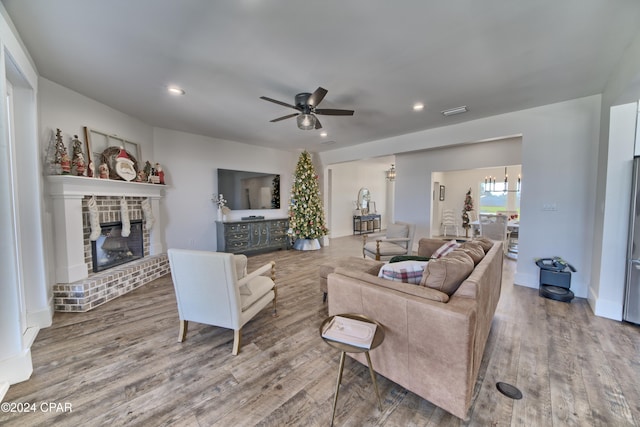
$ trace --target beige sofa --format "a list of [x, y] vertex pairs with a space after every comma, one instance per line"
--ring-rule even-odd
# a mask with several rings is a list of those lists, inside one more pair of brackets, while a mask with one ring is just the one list
[[[503, 259], [502, 241], [492, 246], [467, 277], [451, 295], [427, 287], [382, 279], [365, 272], [337, 267], [327, 278], [329, 314], [354, 313], [363, 314], [380, 322], [385, 327], [385, 339], [382, 345], [370, 353], [375, 371], [456, 416], [462, 419], [466, 419], [494, 313], [500, 296]], [[419, 243], [418, 256], [429, 256], [443, 244], [442, 240], [422, 238]], [[348, 354], [365, 365], [364, 354]]]

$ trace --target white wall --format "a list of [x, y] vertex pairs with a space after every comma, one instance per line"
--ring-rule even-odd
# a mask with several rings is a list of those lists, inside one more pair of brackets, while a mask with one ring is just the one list
[[[462, 228], [462, 210], [467, 192], [470, 188], [474, 209], [477, 213], [481, 213], [480, 200], [482, 196], [480, 185], [488, 175], [496, 178], [496, 183], [504, 181], [504, 167], [483, 168], [459, 170], [432, 174], [432, 180], [437, 181], [434, 177], [438, 175], [439, 185], [445, 185], [445, 201], [439, 201], [438, 194], [438, 187], [434, 187], [436, 196], [434, 200], [431, 227], [431, 235], [438, 235], [442, 232], [440, 218], [443, 209], [453, 209], [460, 234], [465, 236], [465, 232]], [[509, 188], [511, 192], [507, 193], [507, 203], [506, 210], [515, 210], [517, 193], [513, 191], [517, 184], [517, 178], [521, 171], [521, 165], [508, 165]]]
[[[434, 172], [457, 171], [467, 169], [483, 168], [501, 165], [518, 163], [521, 159], [521, 145], [518, 137], [501, 140], [491, 141], [475, 144], [442, 148], [396, 155], [398, 170], [411, 171], [411, 176], [407, 180], [404, 173], [397, 178], [396, 197], [396, 210], [398, 219], [416, 223], [416, 237], [426, 237], [439, 234], [439, 222], [434, 223], [438, 228], [431, 230], [432, 209], [437, 206], [438, 215], [442, 206], [454, 209], [455, 213], [460, 212], [468, 186], [458, 189], [454, 187], [447, 189], [446, 174], [442, 174], [439, 179], [439, 185], [445, 185], [445, 202], [439, 202], [439, 188], [432, 188], [431, 178]], [[477, 198], [477, 189], [473, 189], [473, 195]]]
[[[595, 314], [614, 319], [621, 320], [623, 305], [622, 297], [624, 290], [624, 282], [620, 280], [611, 280], [611, 278], [621, 278], [625, 273], [625, 265], [620, 260], [620, 254], [628, 242], [624, 227], [628, 228], [628, 222], [615, 214], [616, 210], [621, 215], [629, 215], [625, 210], [628, 205], [633, 151], [629, 151], [629, 146], [623, 134], [632, 132], [632, 125], [629, 123], [632, 119], [629, 105], [617, 111], [618, 120], [615, 125], [612, 121], [613, 107], [631, 103], [635, 104], [640, 98], [640, 33], [627, 49], [621, 61], [612, 74], [602, 95], [600, 142], [599, 147], [596, 209], [594, 211], [594, 226], [593, 233], [601, 238], [594, 241], [593, 250], [592, 275], [593, 279], [590, 290], [589, 302]], [[622, 139], [610, 143], [611, 134], [619, 134]], [[613, 252], [611, 244], [615, 245]]]
[[[572, 277], [572, 289], [577, 296], [586, 297], [590, 278], [591, 251], [593, 236], [597, 153], [601, 96], [588, 97], [415, 133], [321, 153], [323, 165], [355, 160], [363, 152], [373, 155], [395, 154], [398, 177], [396, 181], [395, 209], [396, 219], [418, 223], [416, 238], [428, 236], [432, 189], [430, 185], [432, 171], [463, 169], [521, 163], [524, 178], [521, 209], [522, 215], [516, 283], [537, 288], [539, 271], [533, 261], [535, 257], [561, 255], [579, 269]], [[480, 152], [470, 151], [472, 146], [455, 147], [457, 154], [447, 153], [438, 159], [438, 166], [426, 166], [426, 162], [433, 162], [434, 153], [426, 149], [449, 147], [461, 144], [512, 137], [522, 135], [521, 149], [484, 150], [491, 142], [479, 143]], [[553, 212], [541, 210], [544, 204], [555, 204], [558, 210]]]
[[31, 375], [32, 365], [30, 347], [40, 327], [50, 326], [52, 313], [48, 304], [44, 271], [44, 252], [42, 240], [42, 187], [41, 170], [36, 138], [37, 116], [36, 98], [38, 93], [37, 71], [13, 28], [4, 6], [0, 5], [0, 92], [5, 100], [9, 85], [5, 82], [10, 81], [13, 88], [12, 103], [14, 107], [11, 127], [8, 120], [7, 102], [0, 103], [0, 227], [2, 234], [0, 241], [0, 270], [3, 282], [0, 286], [0, 401], [6, 389], [6, 385], [25, 380]]
[[73, 135], [78, 135], [80, 140], [85, 143], [84, 126], [110, 134], [114, 134], [141, 145], [142, 159], [136, 159], [144, 164], [144, 160], [154, 160], [153, 127], [136, 118], [123, 113], [110, 107], [44, 78], [40, 77], [39, 84], [40, 132], [39, 136], [42, 146], [42, 151], [46, 150], [51, 134], [57, 127], [61, 129], [64, 143], [68, 148]]
[[[148, 160], [153, 161], [153, 128], [140, 120], [125, 114], [69, 89], [44, 78], [40, 77], [38, 102], [39, 106], [39, 136], [40, 152], [43, 157], [47, 151], [50, 139], [57, 128], [61, 129], [64, 144], [70, 152], [70, 141], [74, 135], [78, 135], [79, 139], [86, 143], [84, 132], [84, 125], [111, 134], [116, 134], [126, 139], [140, 144], [143, 159], [137, 159], [139, 163]], [[53, 212], [51, 200], [45, 196], [45, 213], [43, 218], [48, 265], [47, 272], [48, 283], [52, 285], [55, 281], [54, 253], [53, 244], [55, 238], [55, 233], [52, 216]], [[49, 287], [49, 297], [53, 294]]]
[[227, 219], [239, 219], [244, 216], [254, 215], [269, 218], [278, 218], [287, 217], [288, 205], [293, 175], [298, 157], [296, 153], [287, 152], [164, 129], [156, 128], [154, 132], [154, 149], [157, 161], [164, 165], [165, 177], [167, 184], [164, 198], [161, 209], [165, 226], [165, 248], [185, 248], [207, 250], [217, 250], [215, 225], [217, 208], [212, 201], [213, 194], [217, 192], [217, 168], [281, 174], [281, 210], [234, 210]]
[[381, 159], [369, 159], [358, 162], [351, 162], [334, 165], [329, 168], [332, 178], [333, 188], [325, 198], [331, 197], [327, 204], [330, 237], [334, 238], [353, 234], [353, 212], [359, 191], [363, 187], [370, 189], [371, 201], [376, 203], [377, 213], [381, 215], [381, 228], [385, 228], [391, 220], [387, 202], [392, 184], [386, 180], [386, 171], [390, 168], [393, 161], [388, 157]]

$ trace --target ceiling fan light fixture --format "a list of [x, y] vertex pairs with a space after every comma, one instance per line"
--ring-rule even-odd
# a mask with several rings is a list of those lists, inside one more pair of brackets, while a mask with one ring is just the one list
[[453, 108], [446, 110], [440, 112], [445, 116], [449, 116], [468, 112], [468, 110], [467, 106], [461, 106], [459, 107]]
[[311, 114], [299, 114], [296, 119], [299, 129], [304, 130], [312, 130], [315, 128], [316, 120], [315, 116]]

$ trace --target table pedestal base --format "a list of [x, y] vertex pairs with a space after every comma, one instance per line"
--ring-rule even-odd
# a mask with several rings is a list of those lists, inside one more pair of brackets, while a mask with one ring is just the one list
[[[344, 367], [346, 352], [342, 351], [341, 354], [337, 381], [336, 388], [333, 405], [333, 410], [332, 417], [331, 426], [333, 426], [335, 415], [338, 396]], [[374, 370], [373, 370], [371, 361], [369, 351], [365, 352], [366, 357], [371, 378], [373, 383], [377, 398], [379, 406], [380, 411], [382, 411], [382, 406], [378, 388]]]

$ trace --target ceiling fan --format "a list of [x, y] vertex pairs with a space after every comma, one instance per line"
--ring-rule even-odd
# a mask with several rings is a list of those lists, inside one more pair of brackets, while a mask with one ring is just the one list
[[272, 120], [269, 122], [277, 122], [285, 119], [292, 118], [297, 116], [297, 124], [300, 129], [305, 130], [320, 129], [322, 126], [316, 115], [353, 116], [354, 110], [334, 109], [318, 109], [317, 106], [325, 97], [328, 91], [322, 87], [318, 87], [314, 93], [300, 93], [295, 96], [295, 105], [290, 104], [267, 97], [261, 95], [260, 99], [275, 103], [280, 105], [298, 110], [298, 112], [280, 117]]

